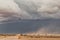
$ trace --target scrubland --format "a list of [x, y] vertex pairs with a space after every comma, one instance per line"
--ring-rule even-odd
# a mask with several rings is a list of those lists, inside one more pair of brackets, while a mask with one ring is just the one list
[[60, 40], [60, 35], [32, 35], [20, 34], [0, 34], [0, 40]]

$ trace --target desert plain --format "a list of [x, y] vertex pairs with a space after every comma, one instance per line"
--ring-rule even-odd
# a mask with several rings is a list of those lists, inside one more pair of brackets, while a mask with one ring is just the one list
[[17, 34], [0, 34], [0, 40], [60, 40], [60, 35], [29, 35]]

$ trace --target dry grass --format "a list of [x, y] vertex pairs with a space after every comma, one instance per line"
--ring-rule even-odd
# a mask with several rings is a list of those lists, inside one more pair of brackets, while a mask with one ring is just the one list
[[60, 36], [52, 35], [29, 35], [17, 34], [0, 34], [0, 40], [60, 40]]

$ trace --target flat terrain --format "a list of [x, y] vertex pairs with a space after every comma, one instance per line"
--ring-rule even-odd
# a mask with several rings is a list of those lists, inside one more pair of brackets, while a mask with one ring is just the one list
[[38, 35], [40, 36], [36, 35], [38, 36], [32, 35], [6, 35], [8, 34], [4, 35], [1, 34], [0, 36], [0, 40], [60, 40], [60, 36], [54, 36], [48, 35], [50, 36], [42, 35]]

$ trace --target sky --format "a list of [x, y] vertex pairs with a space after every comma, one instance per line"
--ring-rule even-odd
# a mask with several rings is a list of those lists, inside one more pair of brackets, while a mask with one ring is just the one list
[[58, 0], [36, 0], [38, 1], [34, 0], [15, 0], [15, 1], [19, 6], [19, 7], [22, 11], [24, 13], [19, 14], [21, 15], [21, 19], [45, 19], [49, 18], [60, 19], [60, 1]]
[[33, 33], [36, 32], [36, 34], [39, 33], [60, 33], [59, 29], [60, 31], [60, 0], [0, 0], [0, 33], [31, 33], [29, 32]]

